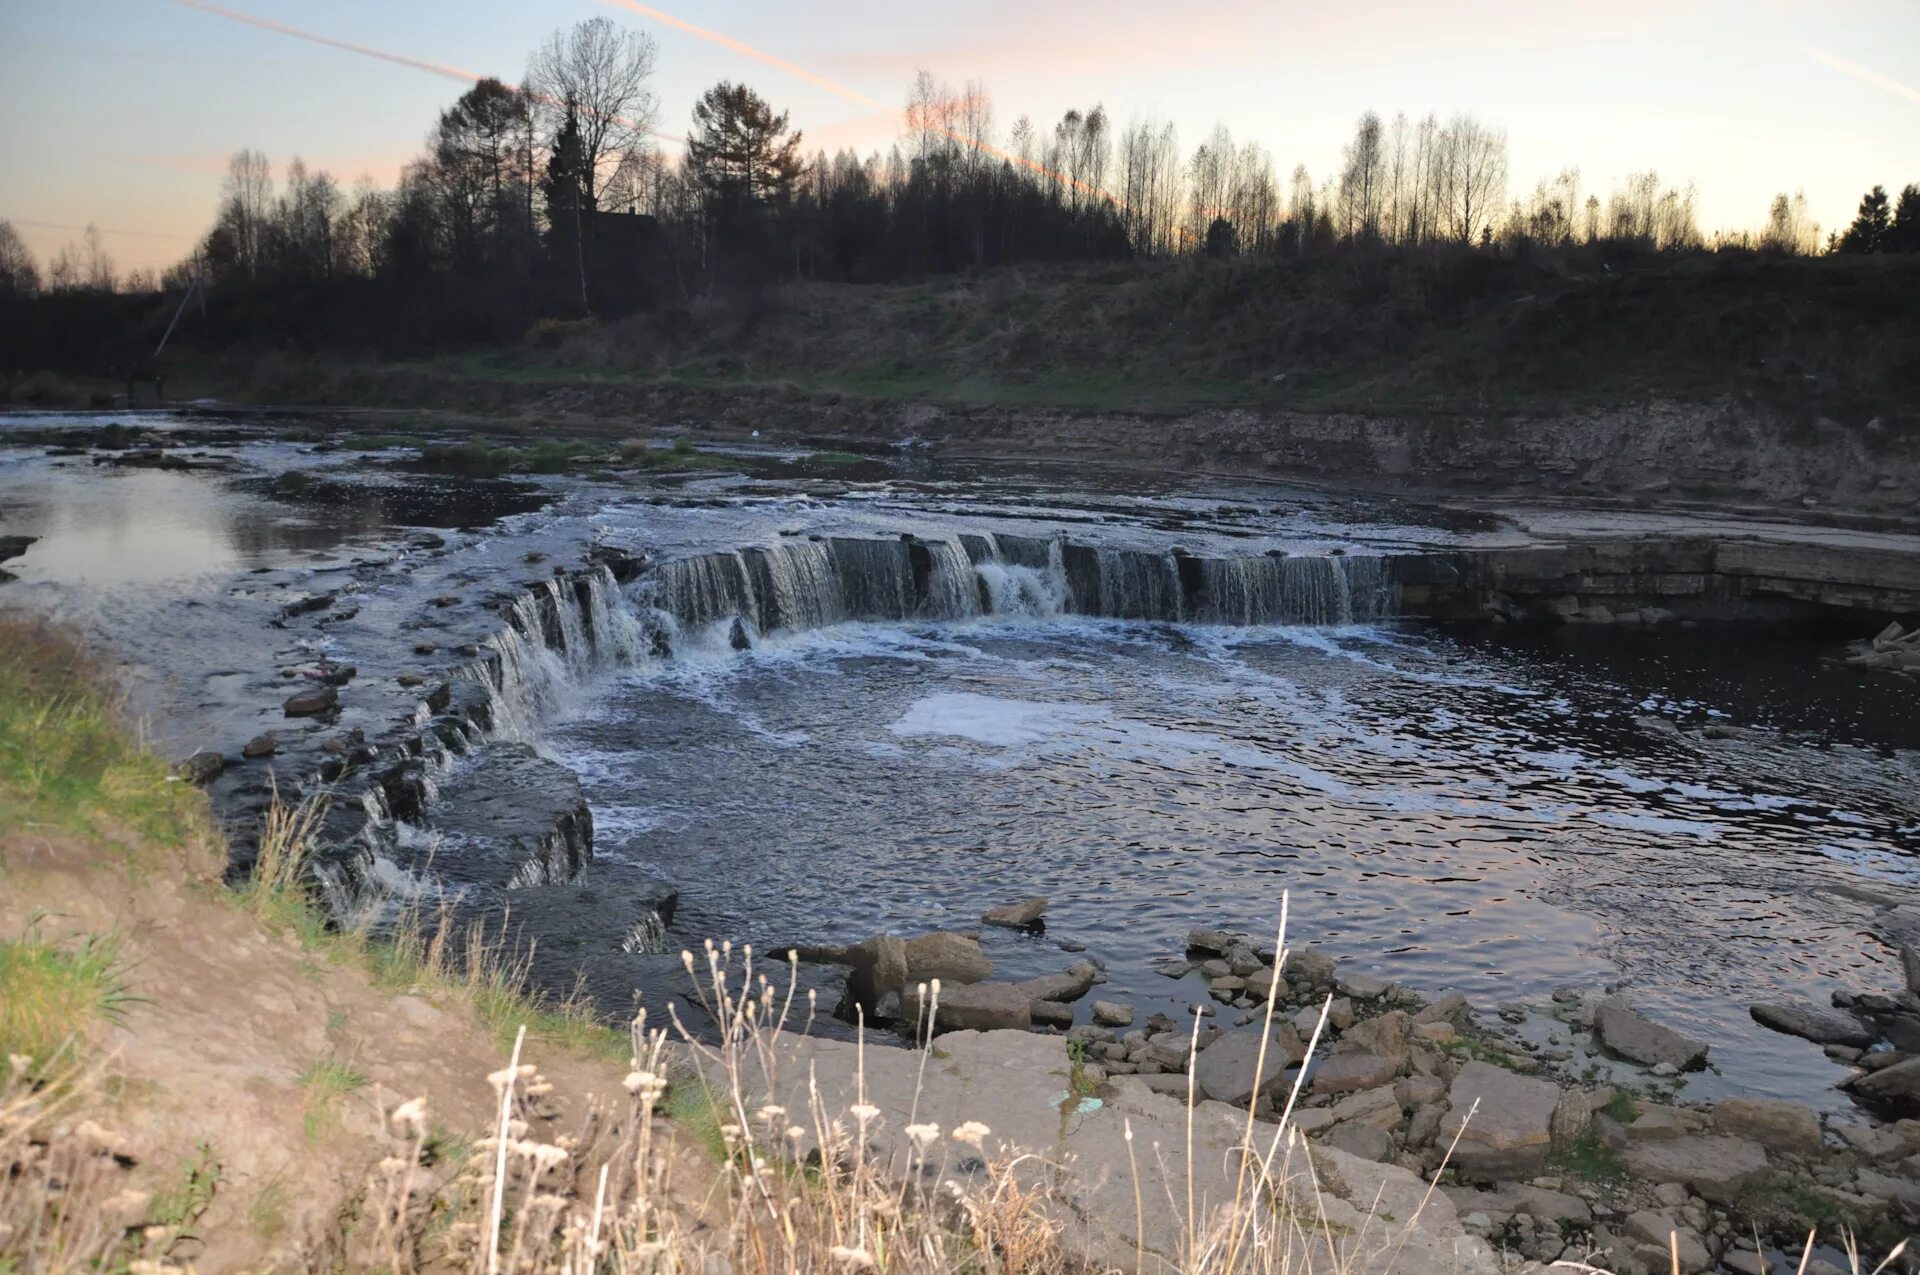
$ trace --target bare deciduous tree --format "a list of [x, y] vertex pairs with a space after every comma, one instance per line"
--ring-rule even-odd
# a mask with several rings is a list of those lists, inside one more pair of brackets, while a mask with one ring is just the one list
[[1454, 116], [1438, 136], [1437, 163], [1440, 199], [1439, 204], [1449, 236], [1466, 245], [1485, 237], [1492, 216], [1504, 201], [1507, 173], [1507, 138], [1504, 130], [1486, 125], [1468, 113]]
[[38, 292], [40, 287], [40, 275], [32, 253], [11, 222], [0, 218], [0, 295], [25, 296]]
[[615, 26], [608, 18], [596, 17], [555, 32], [532, 58], [529, 81], [546, 114], [549, 137], [558, 132], [569, 102], [576, 112], [583, 161], [580, 178], [587, 205], [590, 209], [603, 181], [612, 174], [622, 154], [649, 132], [657, 115], [657, 100], [649, 86], [657, 61], [657, 45], [649, 35]]

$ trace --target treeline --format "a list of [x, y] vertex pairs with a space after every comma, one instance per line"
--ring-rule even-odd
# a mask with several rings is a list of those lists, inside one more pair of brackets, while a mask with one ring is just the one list
[[340, 182], [293, 159], [276, 182], [267, 157], [249, 149], [233, 156], [216, 219], [193, 255], [155, 279], [117, 274], [95, 231], [40, 270], [10, 227], [0, 222], [0, 297], [195, 290], [203, 338], [403, 348], [515, 337], [537, 318], [603, 317], [684, 304], [714, 287], [753, 288], [788, 279], [877, 282], [1024, 262], [1097, 261], [1182, 254], [1302, 256], [1379, 248], [1517, 253], [1593, 245], [1610, 252], [1762, 251], [1795, 254], [1920, 251], [1920, 189], [1909, 184], [1895, 200], [1876, 186], [1851, 226], [1823, 237], [1800, 193], [1777, 195], [1760, 230], [1707, 237], [1699, 227], [1693, 189], [1642, 172], [1601, 193], [1570, 167], [1518, 194], [1511, 187], [1506, 132], [1473, 116], [1361, 117], [1336, 171], [1316, 181], [1302, 164], [1282, 178], [1270, 153], [1218, 126], [1188, 153], [1171, 124], [1147, 120], [1118, 126], [1097, 103], [1043, 126], [1022, 115], [1003, 129], [982, 86], [949, 87], [923, 72], [909, 92], [901, 138], [882, 154], [809, 152], [787, 117], [745, 85], [717, 84], [695, 105], [683, 154], [669, 156], [656, 141], [655, 45], [601, 17], [555, 33], [534, 55], [520, 85], [483, 79], [444, 110], [394, 188]]

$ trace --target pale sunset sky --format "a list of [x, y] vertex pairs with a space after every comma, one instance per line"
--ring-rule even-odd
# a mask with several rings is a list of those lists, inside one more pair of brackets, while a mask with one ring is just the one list
[[[1703, 229], [1758, 227], [1774, 192], [1803, 188], [1822, 231], [1844, 225], [1867, 187], [1920, 182], [1920, 0], [1322, 0], [1064, 3], [1042, 0], [923, 4], [886, 0], [665, 0], [650, 12], [611, 0], [223, 0], [222, 9], [375, 51], [517, 81], [532, 49], [557, 27], [600, 14], [653, 34], [659, 45], [659, 129], [681, 134], [697, 94], [719, 79], [744, 80], [790, 114], [813, 147], [883, 148], [899, 133], [899, 118], [857, 99], [902, 103], [917, 67], [953, 83], [979, 78], [993, 97], [999, 136], [1024, 112], [1045, 130], [1067, 109], [1102, 103], [1118, 125], [1149, 116], [1175, 122], [1188, 154], [1217, 121], [1272, 150], [1281, 177], [1303, 161], [1317, 183], [1333, 173], [1359, 114], [1470, 110], [1509, 131], [1511, 195], [1571, 164], [1602, 198], [1627, 172], [1655, 168], [1665, 184], [1696, 183]], [[228, 154], [245, 146], [265, 151], [278, 170], [295, 154], [350, 185], [364, 173], [387, 185], [462, 86], [433, 72], [271, 31], [181, 0], [0, 0], [0, 217], [14, 221], [42, 263], [92, 220], [121, 268], [165, 266], [186, 254], [211, 220]], [[664, 13], [797, 67], [804, 76], [661, 20]]]

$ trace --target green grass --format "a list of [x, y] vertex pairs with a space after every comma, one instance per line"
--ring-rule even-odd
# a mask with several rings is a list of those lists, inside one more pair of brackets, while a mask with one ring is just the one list
[[681, 473], [705, 470], [734, 470], [740, 467], [739, 459], [703, 453], [697, 450], [689, 439], [683, 436], [675, 439], [670, 448], [658, 448], [647, 439], [634, 439], [622, 445], [620, 455], [624, 461], [642, 470], [657, 473]]
[[200, 1142], [194, 1154], [152, 1199], [149, 1209], [152, 1222], [171, 1230], [177, 1230], [198, 1218], [211, 1204], [221, 1177], [222, 1169], [209, 1142]]
[[1438, 1047], [1443, 1051], [1456, 1056], [1479, 1061], [1510, 1070], [1515, 1069], [1515, 1058], [1511, 1053], [1470, 1036], [1460, 1036], [1450, 1041], [1441, 1042]]
[[195, 842], [205, 833], [204, 805], [191, 786], [170, 780], [166, 763], [133, 745], [119, 716], [115, 699], [71, 642], [38, 622], [0, 613], [0, 834], [18, 830], [68, 832], [115, 840], [125, 832], [165, 846]]
[[1577, 1177], [1587, 1182], [1606, 1184], [1623, 1182], [1630, 1176], [1624, 1157], [1593, 1133], [1589, 1132], [1550, 1153], [1547, 1164], [1550, 1171]]
[[699, 1081], [683, 1081], [670, 1084], [660, 1111], [672, 1124], [676, 1132], [689, 1137], [716, 1163], [725, 1163], [730, 1156], [722, 1130], [723, 1125], [732, 1122], [729, 1114], [718, 1097]]
[[63, 944], [44, 940], [35, 924], [20, 939], [0, 940], [0, 1066], [11, 1068], [10, 1058], [25, 1057], [29, 1074], [43, 1075], [72, 1054], [95, 1023], [117, 1021], [133, 998], [129, 995], [115, 940], [110, 936], [84, 935]]
[[426, 440], [420, 436], [401, 434], [373, 434], [369, 435], [350, 435], [342, 441], [341, 447], [354, 451], [373, 451], [423, 447], [427, 445]]
[[340, 1122], [340, 1108], [346, 1097], [366, 1086], [367, 1078], [349, 1064], [336, 1058], [317, 1059], [299, 1079], [304, 1092], [303, 1107], [303, 1127], [309, 1145], [317, 1145]]
[[1640, 1114], [1639, 1106], [1631, 1096], [1624, 1091], [1616, 1089], [1613, 1096], [1598, 1112], [1607, 1116], [1623, 1126], [1630, 1125]]

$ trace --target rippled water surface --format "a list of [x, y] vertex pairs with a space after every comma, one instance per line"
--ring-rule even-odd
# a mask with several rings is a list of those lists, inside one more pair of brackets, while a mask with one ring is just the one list
[[[973, 926], [986, 906], [1035, 893], [1052, 899], [1046, 940], [989, 934], [990, 953], [1012, 974], [1059, 967], [1065, 938], [1108, 962], [1112, 991], [1140, 1002], [1186, 1004], [1197, 990], [1152, 972], [1197, 924], [1269, 929], [1290, 890], [1297, 936], [1418, 989], [1463, 989], [1480, 1001], [1546, 1000], [1555, 987], [1625, 983], [1650, 1007], [1712, 1040], [1717, 1064], [1744, 1089], [1817, 1097], [1834, 1076], [1815, 1046], [1755, 1029], [1745, 1011], [1752, 1000], [1883, 982], [1885, 950], [1864, 932], [1878, 901], [1904, 896], [1920, 878], [1920, 814], [1910, 721], [1858, 680], [1821, 671], [1808, 650], [1668, 632], [1515, 645], [1491, 636], [1380, 628], [1246, 630], [1059, 621], [898, 629], [855, 625], [787, 638], [745, 656], [716, 652], [627, 676], [552, 736], [551, 747], [585, 776], [606, 852], [647, 864], [683, 887], [679, 935], [843, 942], [878, 932]], [[1705, 724], [1734, 707], [1754, 737], [1712, 740], [1662, 731], [1645, 718]]]

